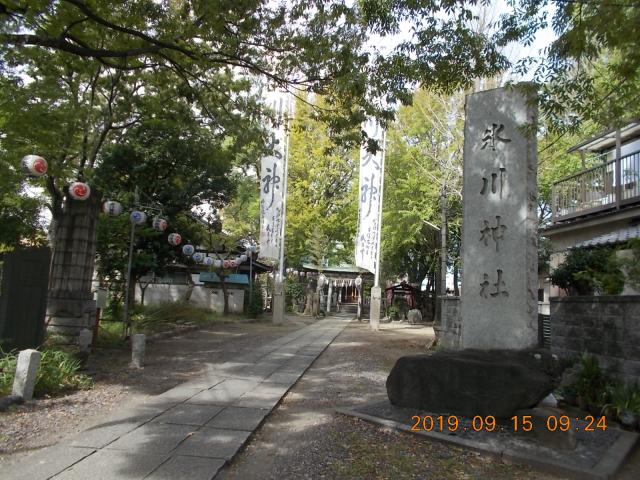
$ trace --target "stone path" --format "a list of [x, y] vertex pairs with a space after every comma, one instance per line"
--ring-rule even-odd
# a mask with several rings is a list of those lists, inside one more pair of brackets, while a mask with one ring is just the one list
[[330, 317], [288, 334], [269, 344], [258, 346], [249, 353], [239, 352], [237, 361], [208, 365], [206, 374], [165, 392], [132, 409], [118, 412], [106, 423], [80, 433], [66, 442], [39, 451], [2, 474], [6, 480], [86, 479], [99, 480], [133, 479], [168, 480], [210, 480], [233, 458], [282, 398], [324, 350], [345, 327], [349, 319]]

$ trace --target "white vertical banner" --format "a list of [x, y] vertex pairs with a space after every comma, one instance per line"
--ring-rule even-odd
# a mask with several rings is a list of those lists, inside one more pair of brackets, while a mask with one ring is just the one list
[[265, 103], [276, 113], [276, 123], [269, 128], [268, 147], [272, 154], [261, 158], [260, 185], [260, 200], [261, 210], [259, 258], [279, 259], [284, 235], [285, 195], [287, 169], [286, 160], [286, 151], [287, 139], [286, 122], [290, 115], [291, 100], [289, 94], [284, 92], [268, 92], [265, 96]]
[[365, 146], [361, 146], [360, 157], [359, 188], [359, 214], [358, 231], [356, 239], [356, 266], [366, 269], [377, 275], [377, 265], [379, 258], [382, 198], [383, 192], [385, 135], [382, 128], [375, 119], [370, 119], [363, 124], [363, 129], [367, 134], [369, 138], [378, 141], [379, 150], [374, 154], [368, 151]]

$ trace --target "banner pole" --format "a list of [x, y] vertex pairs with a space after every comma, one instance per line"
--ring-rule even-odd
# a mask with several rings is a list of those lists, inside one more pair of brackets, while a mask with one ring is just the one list
[[383, 206], [384, 179], [385, 175], [386, 138], [386, 130], [383, 131], [382, 146], [381, 172], [380, 193], [380, 198], [378, 216], [377, 245], [374, 281], [374, 287], [380, 287], [380, 269], [381, 247], [382, 216]]
[[383, 130], [382, 137], [381, 175], [380, 188], [379, 209], [377, 213], [378, 217], [375, 263], [374, 281], [374, 285], [371, 290], [370, 307], [370, 328], [375, 331], [379, 331], [379, 323], [382, 316], [382, 290], [380, 286], [380, 269], [381, 247], [382, 217], [384, 188], [384, 173], [386, 150], [386, 131]]
[[273, 324], [278, 324], [283, 323], [285, 319], [286, 300], [285, 297], [284, 259], [286, 223], [286, 206], [287, 202], [288, 176], [289, 143], [290, 139], [289, 130], [289, 125], [291, 109], [291, 101], [290, 96], [287, 96], [286, 113], [286, 118], [283, 111], [285, 134], [283, 178], [282, 209], [281, 216], [279, 253], [278, 266], [278, 273], [275, 280], [272, 305]]
[[290, 100], [288, 97], [287, 108], [287, 114], [285, 122], [285, 132], [286, 138], [285, 142], [284, 169], [283, 190], [282, 213], [282, 217], [280, 237], [279, 268], [279, 276], [281, 281], [284, 281], [284, 262], [286, 215], [288, 180], [288, 171], [289, 149], [289, 139], [290, 141], [289, 128]]

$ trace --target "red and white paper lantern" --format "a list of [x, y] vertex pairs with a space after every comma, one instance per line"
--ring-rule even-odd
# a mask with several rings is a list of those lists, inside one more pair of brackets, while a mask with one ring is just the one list
[[21, 164], [23, 168], [28, 174], [32, 176], [39, 177], [43, 175], [47, 172], [48, 167], [47, 163], [45, 159], [39, 156], [35, 155], [27, 155], [22, 158]]
[[103, 207], [103, 212], [110, 216], [117, 216], [121, 214], [123, 210], [122, 204], [120, 202], [114, 201], [109, 200], [104, 202]]
[[142, 211], [135, 210], [131, 212], [130, 217], [130, 221], [135, 224], [137, 225], [141, 225], [145, 223], [147, 219], [147, 217], [146, 213]]
[[156, 230], [161, 231], [165, 231], [168, 226], [168, 222], [164, 219], [156, 216], [153, 220], [152, 225], [152, 227]]
[[178, 233], [170, 233], [168, 237], [168, 243], [172, 245], [173, 246], [177, 246], [182, 242], [182, 238], [180, 234]]
[[231, 268], [231, 261], [229, 260], [224, 260], [223, 263], [223, 268]]
[[83, 182], [73, 182], [69, 187], [69, 193], [72, 198], [76, 200], [83, 201], [89, 198], [90, 194], [90, 189], [89, 185]]

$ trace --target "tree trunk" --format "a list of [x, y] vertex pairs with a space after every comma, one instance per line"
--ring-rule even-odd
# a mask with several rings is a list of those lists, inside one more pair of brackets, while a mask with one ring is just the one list
[[219, 277], [220, 277], [220, 281], [223, 292], [224, 306], [223, 310], [223, 314], [225, 315], [229, 314], [229, 303], [228, 299], [229, 295], [226, 284], [225, 279], [225, 275], [220, 274]]
[[195, 285], [192, 279], [190, 271], [187, 271], [186, 276], [187, 284], [187, 288], [183, 297], [183, 301], [188, 302], [190, 299], [192, 295]]
[[130, 281], [128, 286], [129, 292], [129, 311], [130, 313], [133, 309], [135, 305], [136, 284], [137, 284], [138, 277], [132, 272]]
[[306, 295], [305, 308], [303, 314], [304, 315], [313, 315], [313, 298], [314, 292], [313, 288], [308, 285], [306, 289]]
[[459, 296], [460, 294], [459, 290], [458, 283], [459, 270], [457, 264], [454, 263], [453, 276], [454, 290], [454, 294], [455, 296]]
[[145, 296], [146, 290], [150, 284], [150, 282], [148, 282], [144, 283], [139, 281], [138, 284], [140, 288], [141, 294], [140, 304], [143, 306], [144, 306]]
[[92, 291], [92, 282], [95, 262], [97, 225], [101, 204], [101, 194], [94, 191], [86, 201], [76, 201], [67, 196], [61, 212], [56, 221], [49, 287], [47, 311], [48, 323], [48, 331], [61, 336], [71, 343], [75, 341], [81, 329], [90, 329], [94, 326], [96, 309]]

